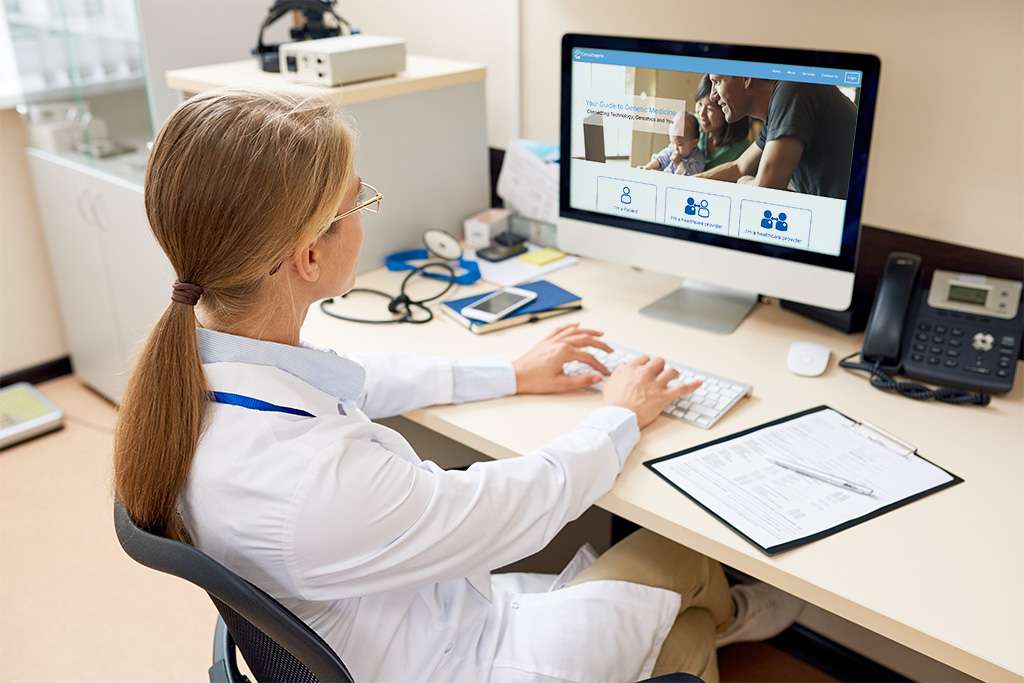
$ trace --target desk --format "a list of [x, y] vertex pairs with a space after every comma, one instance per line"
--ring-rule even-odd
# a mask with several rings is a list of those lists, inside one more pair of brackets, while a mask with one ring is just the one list
[[[1024, 538], [1019, 529], [1024, 516], [1024, 382], [1019, 374], [1014, 391], [982, 408], [919, 402], [875, 390], [862, 375], [839, 369], [835, 360], [859, 349], [862, 337], [842, 334], [773, 305], [759, 305], [733, 334], [721, 336], [644, 317], [637, 310], [678, 285], [678, 279], [584, 259], [579, 265], [552, 274], [549, 279], [584, 297], [585, 308], [578, 313], [476, 337], [440, 313], [429, 325], [370, 326], [339, 322], [313, 308], [302, 331], [307, 341], [344, 350], [411, 350], [440, 355], [502, 354], [514, 358], [551, 329], [571, 321], [604, 330], [610, 340], [752, 384], [755, 391], [709, 431], [663, 417], [647, 428], [612, 491], [598, 505], [939, 661], [984, 680], [1000, 681], [1024, 679], [1024, 582]], [[869, 421], [917, 445], [922, 455], [965, 479], [965, 483], [825, 539], [775, 557], [768, 558], [645, 468], [642, 461], [729, 434], [823, 402], [854, 418]], [[581, 391], [557, 396], [518, 396], [478, 403], [416, 410], [405, 417], [494, 458], [526, 454], [561, 433], [602, 404], [596, 392]], [[797, 377], [784, 368], [788, 347], [796, 339], [827, 343], [834, 352], [827, 372], [818, 378]], [[396, 293], [402, 276], [382, 269], [363, 274], [356, 284]], [[374, 316], [384, 309], [380, 299], [367, 297], [367, 307], [352, 314]], [[459, 290], [453, 297], [489, 289], [484, 284]]]

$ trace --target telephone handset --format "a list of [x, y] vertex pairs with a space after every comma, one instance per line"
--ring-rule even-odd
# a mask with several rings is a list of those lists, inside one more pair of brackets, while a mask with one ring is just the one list
[[880, 388], [894, 390], [914, 398], [930, 398], [953, 403], [988, 404], [988, 396], [950, 388], [934, 389], [910, 382], [896, 382], [889, 375], [899, 373], [911, 378], [964, 389], [1003, 394], [1011, 389], [1024, 330], [1024, 309], [1021, 305], [1022, 283], [983, 276], [935, 270], [928, 290], [919, 285], [920, 257], [914, 254], [895, 252], [889, 255], [867, 324], [860, 362], [840, 361], [843, 367], [870, 371], [872, 384]]
[[866, 328], [862, 352], [862, 360], [870, 362], [878, 361], [884, 366], [892, 367], [899, 361], [905, 324], [904, 322], [919, 279], [921, 260], [918, 255], [906, 253], [893, 253], [888, 258], [883, 276], [879, 283], [873, 305]]

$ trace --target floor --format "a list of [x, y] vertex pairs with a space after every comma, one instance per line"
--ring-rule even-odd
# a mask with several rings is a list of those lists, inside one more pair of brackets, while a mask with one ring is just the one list
[[[110, 458], [115, 408], [69, 375], [37, 387], [66, 413], [64, 429], [0, 451], [0, 680], [9, 683], [206, 681], [216, 612], [207, 597], [192, 585], [137, 565], [122, 552], [113, 533]], [[723, 682], [833, 681], [837, 680], [764, 643], [735, 644], [719, 652]]]

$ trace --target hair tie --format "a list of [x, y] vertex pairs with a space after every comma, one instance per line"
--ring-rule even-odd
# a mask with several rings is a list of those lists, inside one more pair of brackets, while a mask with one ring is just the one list
[[171, 301], [184, 304], [195, 307], [204, 291], [203, 287], [176, 279], [173, 285]]

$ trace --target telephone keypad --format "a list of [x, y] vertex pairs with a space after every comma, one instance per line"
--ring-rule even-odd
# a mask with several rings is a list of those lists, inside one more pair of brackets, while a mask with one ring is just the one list
[[956, 383], [958, 374], [966, 385], [1007, 392], [1015, 370], [1021, 335], [1006, 332], [1005, 326], [1012, 323], [981, 316], [925, 308], [928, 318], [914, 321], [912, 339], [908, 345], [904, 371], [909, 376], [942, 384]]

